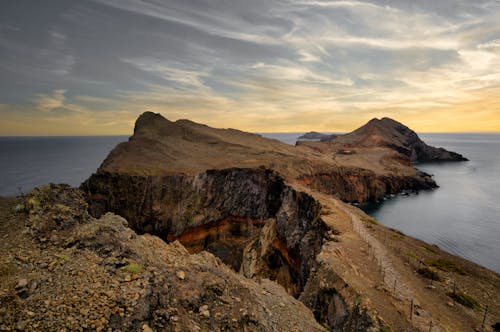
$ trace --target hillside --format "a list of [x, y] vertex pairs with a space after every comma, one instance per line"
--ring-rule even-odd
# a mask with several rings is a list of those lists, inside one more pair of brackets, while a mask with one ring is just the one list
[[447, 161], [464, 161], [468, 160], [458, 153], [445, 150], [442, 148], [435, 148], [424, 143], [415, 132], [402, 124], [392, 119], [388, 118], [376, 119], [371, 120], [366, 124], [350, 133], [339, 136], [330, 141], [336, 145], [347, 148], [366, 147], [386, 147], [394, 150], [408, 157], [412, 162]]

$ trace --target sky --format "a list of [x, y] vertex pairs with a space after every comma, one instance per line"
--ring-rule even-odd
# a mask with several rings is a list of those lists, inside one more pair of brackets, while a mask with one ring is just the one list
[[100, 0], [90, 1], [44, 0], [1, 0], [0, 5], [0, 136], [19, 135], [80, 135], [131, 134], [136, 117], [146, 111], [158, 112], [170, 120], [187, 119], [222, 128], [231, 127], [253, 132], [350, 131], [374, 117], [391, 117], [420, 132], [500, 132], [500, 0], [331, 0]]

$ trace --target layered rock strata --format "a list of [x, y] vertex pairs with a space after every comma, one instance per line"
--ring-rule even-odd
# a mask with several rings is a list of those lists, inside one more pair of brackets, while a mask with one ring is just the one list
[[[154, 234], [169, 242], [178, 240], [192, 252], [206, 250], [213, 253], [237, 271], [243, 266], [246, 275], [256, 275], [276, 280], [295, 296], [303, 289], [316, 255], [320, 251], [326, 227], [319, 216], [320, 206], [313, 198], [306, 194], [297, 192], [284, 183], [283, 179], [271, 170], [231, 168], [219, 170], [211, 170], [194, 177], [180, 176], [146, 177], [107, 173], [97, 173], [80, 186], [88, 194], [89, 210], [93, 216], [98, 217], [109, 211], [116, 213], [129, 220], [131, 227], [139, 233], [149, 233]], [[256, 247], [254, 239], [261, 237], [264, 232], [269, 239], [257, 245], [260, 255], [251, 262], [245, 262], [244, 250], [248, 245]], [[250, 265], [259, 269], [249, 269]]]

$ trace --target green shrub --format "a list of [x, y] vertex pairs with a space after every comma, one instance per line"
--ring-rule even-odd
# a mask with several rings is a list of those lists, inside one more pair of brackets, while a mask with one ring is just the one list
[[24, 204], [17, 204], [13, 207], [13, 211], [16, 213], [21, 213], [26, 211], [26, 208]]
[[425, 262], [426, 265], [431, 267], [435, 267], [443, 271], [451, 272], [455, 272], [461, 274], [461, 275], [465, 275], [465, 271], [460, 267], [454, 263], [448, 260], [440, 258], [436, 259], [426, 259]]
[[426, 278], [429, 279], [436, 281], [443, 281], [437, 272], [427, 267], [424, 267], [419, 269], [418, 268], [417, 272]]
[[30, 209], [35, 208], [36, 208], [40, 205], [40, 201], [38, 199], [34, 197], [30, 197], [27, 201], [27, 205]]
[[437, 250], [434, 248], [430, 246], [424, 246], [426, 245], [420, 247], [422, 248], [426, 251], [430, 253], [437, 253]]
[[463, 305], [474, 310], [476, 310], [480, 308], [480, 306], [476, 299], [475, 299], [471, 296], [463, 292], [457, 291], [455, 292], [449, 292], [448, 295], [449, 296], [457, 302]]
[[405, 252], [405, 255], [411, 258], [416, 259], [417, 259], [417, 256], [413, 251], [409, 250]]
[[142, 271], [142, 266], [136, 263], [130, 263], [124, 266], [123, 265], [123, 269], [131, 273], [138, 273]]

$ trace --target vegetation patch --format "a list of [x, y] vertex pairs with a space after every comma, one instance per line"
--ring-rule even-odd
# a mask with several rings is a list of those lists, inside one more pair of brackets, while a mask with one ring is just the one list
[[417, 272], [426, 278], [429, 279], [436, 281], [443, 281], [437, 272], [427, 267], [425, 267], [417, 270]]
[[27, 203], [28, 207], [32, 209], [38, 207], [40, 205], [40, 201], [36, 198], [34, 197], [30, 197], [27, 201]]
[[67, 255], [63, 254], [56, 254], [55, 256], [60, 259], [65, 261], [69, 261], [70, 259], [71, 258]]
[[124, 266], [123, 265], [123, 269], [131, 273], [138, 273], [142, 271], [142, 266], [136, 263], [130, 263]]
[[426, 245], [420, 247], [422, 248], [426, 251], [430, 253], [435, 253], [433, 254], [437, 253], [437, 250], [431, 246], [424, 246]]
[[480, 304], [471, 296], [463, 292], [457, 291], [455, 292], [449, 292], [448, 295], [449, 296], [457, 302], [461, 304], [466, 307], [476, 310], [480, 308]]
[[416, 260], [417, 258], [417, 256], [413, 251], [409, 250], [405, 252], [405, 255]]
[[435, 267], [443, 271], [451, 272], [455, 272], [465, 276], [465, 272], [462, 268], [451, 261], [441, 258], [437, 258], [439, 259], [426, 259], [425, 262], [426, 265], [431, 267]]
[[26, 212], [26, 208], [24, 204], [17, 204], [13, 207], [13, 211], [16, 213], [19, 213]]

